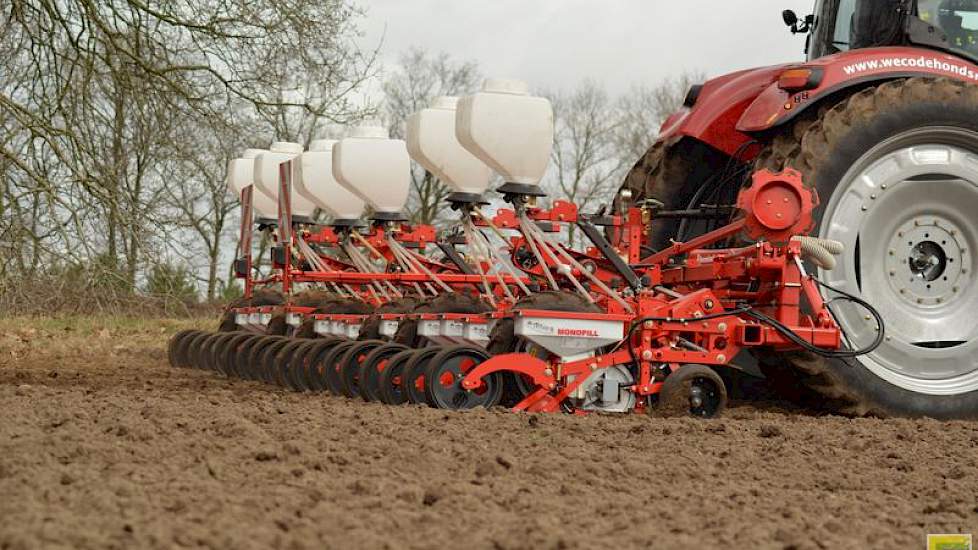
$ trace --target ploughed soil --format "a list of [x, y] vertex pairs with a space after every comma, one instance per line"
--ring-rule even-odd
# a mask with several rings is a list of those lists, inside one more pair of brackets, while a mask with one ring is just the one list
[[654, 419], [643, 416], [518, 415], [504, 411], [449, 413], [418, 407], [393, 408], [320, 395], [299, 395], [254, 383], [227, 380], [205, 372], [171, 369], [165, 362], [165, 341], [187, 321], [6, 321], [0, 324], [0, 549], [55, 548], [618, 548], [924, 548], [926, 533], [978, 533], [978, 424], [924, 420], [822, 418], [769, 403], [739, 404], [718, 420]]

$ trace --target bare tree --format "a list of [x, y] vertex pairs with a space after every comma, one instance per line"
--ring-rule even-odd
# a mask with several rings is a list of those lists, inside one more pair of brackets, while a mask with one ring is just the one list
[[[691, 84], [702, 80], [702, 74], [685, 74], [653, 86], [635, 86], [625, 95], [614, 101], [595, 81], [586, 80], [571, 91], [543, 93], [553, 103], [555, 128], [551, 167], [543, 183], [553, 196], [573, 202], [584, 212], [597, 210], [610, 203], [623, 177], [638, 158], [642, 156], [657, 136], [659, 127], [668, 116], [680, 109], [687, 90]], [[571, 226], [567, 238], [574, 243], [575, 232]]]
[[[405, 121], [413, 113], [430, 106], [433, 99], [439, 96], [457, 96], [475, 92], [482, 78], [477, 65], [473, 62], [457, 61], [445, 53], [431, 54], [423, 49], [413, 48], [400, 57], [398, 68], [390, 73], [383, 83], [384, 110], [392, 137], [403, 138], [405, 133]], [[445, 186], [432, 174], [415, 164], [412, 169], [412, 190], [407, 207], [411, 220], [417, 223], [431, 224], [437, 222], [447, 210], [444, 200], [449, 193]]]
[[160, 258], [185, 257], [198, 250], [207, 257], [207, 293], [213, 296], [224, 231], [233, 203], [223, 189], [225, 162], [236, 148], [266, 143], [279, 136], [308, 142], [327, 122], [352, 122], [371, 110], [360, 101], [357, 91], [374, 72], [375, 51], [362, 52], [356, 45], [358, 10], [343, 0], [178, 0], [161, 4], [129, 0], [108, 0], [96, 3], [85, 0], [17, 0], [0, 14], [0, 167], [0, 245], [14, 253], [0, 259], [0, 275], [20, 274], [66, 262], [85, 263], [106, 268], [100, 276], [119, 279], [131, 291]]
[[[596, 210], [608, 202], [607, 197], [613, 193], [628, 163], [617, 147], [616, 136], [623, 119], [606, 91], [593, 81], [587, 80], [571, 91], [545, 94], [550, 98], [554, 111], [554, 143], [552, 153], [551, 168], [544, 183], [558, 197], [576, 204], [582, 212]], [[568, 239], [573, 242], [575, 233], [573, 225], [569, 230]]]
[[621, 114], [621, 121], [616, 132], [616, 141], [618, 149], [630, 164], [641, 158], [656, 139], [660, 127], [669, 116], [679, 110], [688, 91], [692, 85], [704, 82], [706, 78], [702, 72], [686, 72], [652, 86], [644, 85], [633, 85], [629, 91], [619, 98], [617, 107]]

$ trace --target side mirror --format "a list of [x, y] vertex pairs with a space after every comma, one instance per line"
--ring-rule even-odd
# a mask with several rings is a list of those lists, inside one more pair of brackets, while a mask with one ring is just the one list
[[782, 11], [782, 17], [784, 22], [791, 30], [792, 34], [807, 33], [811, 30], [814, 23], [814, 15], [809, 15], [804, 18], [804, 20], [800, 20], [795, 12], [791, 9]]
[[783, 20], [786, 26], [793, 28], [797, 25], [798, 21], [798, 17], [793, 10], [787, 9], [788, 10], [783, 10], [782, 14]]

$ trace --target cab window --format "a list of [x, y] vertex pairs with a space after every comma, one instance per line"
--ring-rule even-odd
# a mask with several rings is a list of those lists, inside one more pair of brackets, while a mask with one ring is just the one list
[[973, 56], [978, 55], [978, 0], [919, 0], [917, 7], [917, 14], [919, 18], [943, 30], [951, 48]]

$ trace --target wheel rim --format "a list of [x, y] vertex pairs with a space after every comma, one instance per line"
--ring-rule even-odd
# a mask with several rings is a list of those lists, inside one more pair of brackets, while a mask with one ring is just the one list
[[[978, 133], [952, 127], [928, 127], [900, 134], [876, 146], [851, 167], [831, 196], [821, 222], [820, 235], [844, 243], [846, 250], [835, 270], [820, 273], [823, 280], [848, 292], [859, 294], [880, 311], [886, 324], [886, 337], [879, 349], [857, 360], [875, 375], [903, 389], [931, 395], [953, 395], [978, 390], [978, 321], [978, 288], [972, 275], [978, 267], [972, 252], [978, 244], [978, 227], [974, 213], [978, 211], [978, 154], [974, 151]], [[848, 304], [834, 304], [832, 309], [853, 347], [860, 347], [874, 340], [878, 326], [861, 308]]]
[[324, 358], [322, 368], [324, 369], [327, 388], [331, 394], [338, 396], [342, 395], [342, 382], [340, 379], [340, 360], [355, 342], [347, 341], [339, 344], [332, 349]]
[[406, 394], [409, 402], [413, 404], [427, 404], [427, 397], [424, 390], [425, 377], [424, 372], [428, 363], [441, 349], [437, 347], [421, 348], [416, 352], [409, 365], [405, 367], [405, 371], [401, 383], [402, 389]]
[[380, 401], [386, 404], [393, 405], [399, 405], [406, 402], [406, 393], [402, 383], [406, 364], [411, 358], [415, 350], [411, 349], [406, 349], [392, 356], [378, 378], [379, 391]]
[[722, 406], [723, 398], [720, 389], [717, 385], [714, 380], [706, 377], [696, 377], [691, 382], [689, 388], [689, 394], [690, 414], [697, 417], [710, 418], [715, 416]]
[[431, 395], [433, 403], [437, 408], [453, 410], [460, 410], [471, 409], [482, 406], [491, 406], [495, 393], [496, 377], [490, 376], [485, 378], [483, 386], [473, 391], [468, 391], [461, 388], [461, 382], [472, 369], [486, 359], [485, 355], [469, 350], [461, 350], [441, 355], [431, 360], [440, 362], [429, 370], [432, 379], [426, 382], [427, 388]]

